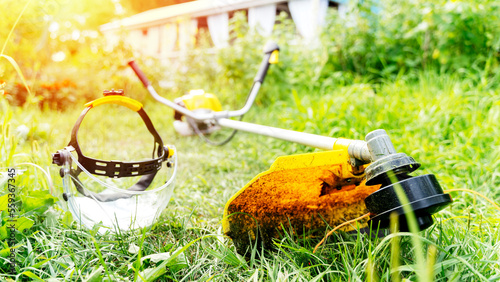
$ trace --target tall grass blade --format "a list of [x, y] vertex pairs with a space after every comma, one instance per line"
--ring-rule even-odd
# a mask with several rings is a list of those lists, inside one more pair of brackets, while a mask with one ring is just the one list
[[[398, 270], [397, 270], [401, 264], [400, 259], [400, 236], [394, 236], [391, 240], [391, 268], [390, 272], [391, 274], [391, 281], [396, 282], [400, 282], [401, 280], [400, 274]], [[399, 230], [399, 222], [397, 214], [391, 212], [390, 219], [390, 229], [392, 234], [396, 234]]]
[[1, 51], [0, 50], [0, 55], [3, 55], [7, 45], [16, 27], [25, 11], [31, 2], [31, 0], [28, 0], [17, 18], [7, 37], [5, 41]]
[[388, 175], [392, 183], [394, 183], [394, 189], [399, 200], [403, 208], [409, 229], [415, 236], [412, 236], [412, 242], [414, 247], [414, 251], [416, 259], [416, 265], [417, 269], [416, 273], [419, 281], [425, 281], [425, 275], [424, 277], [425, 269], [425, 259], [423, 253], [423, 247], [420, 238], [418, 234], [420, 230], [419, 229], [415, 214], [404, 191], [402, 187], [397, 183], [398, 181], [394, 173], [390, 172], [389, 171]]
[[19, 66], [15, 60], [11, 57], [4, 54], [0, 54], [0, 58], [5, 58], [14, 68], [18, 74], [20, 76], [23, 83], [23, 84], [28, 92], [28, 97], [27, 101], [31, 101], [33, 95], [21, 70]]

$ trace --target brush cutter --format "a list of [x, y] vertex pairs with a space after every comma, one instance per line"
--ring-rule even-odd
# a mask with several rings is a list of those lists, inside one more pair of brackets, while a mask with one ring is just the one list
[[[360, 216], [369, 213], [369, 222], [361, 221], [358, 227], [389, 228], [389, 217], [391, 213], [398, 215], [400, 230], [409, 230], [401, 199], [396, 195], [397, 187], [401, 187], [415, 214], [420, 231], [433, 225], [432, 215], [452, 202], [450, 195], [444, 193], [434, 175], [409, 176], [421, 165], [412, 158], [403, 153], [396, 152], [387, 133], [380, 129], [366, 135], [365, 141], [321, 136], [245, 122], [231, 118], [242, 116], [250, 109], [263, 82], [270, 64], [277, 62], [279, 47], [274, 43], [268, 43], [264, 50], [264, 58], [255, 79], [246, 103], [242, 109], [234, 111], [221, 111], [218, 107], [197, 108], [186, 103], [182, 106], [159, 95], [134, 61], [128, 63], [155, 100], [173, 109], [180, 118], [185, 118], [193, 130], [206, 139], [198, 126], [200, 125], [224, 127], [280, 139], [322, 149], [328, 151], [279, 157], [268, 170], [259, 174], [233, 196], [227, 203], [224, 210], [223, 225], [224, 232], [233, 240], [238, 252], [244, 254], [251, 245], [256, 242], [272, 248], [272, 240], [290, 229], [294, 235], [311, 235]], [[354, 230], [357, 226], [347, 226], [344, 231]]]

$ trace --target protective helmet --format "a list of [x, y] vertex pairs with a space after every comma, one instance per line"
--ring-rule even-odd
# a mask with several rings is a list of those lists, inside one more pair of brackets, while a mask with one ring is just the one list
[[[60, 174], [63, 184], [62, 198], [75, 219], [84, 226], [91, 228], [96, 224], [113, 231], [133, 229], [151, 225], [168, 204], [173, 191], [177, 165], [175, 147], [171, 145], [165, 146], [162, 140], [142, 106], [140, 102], [124, 96], [122, 90], [114, 91], [104, 91], [105, 96], [86, 104], [84, 109], [73, 127], [70, 141], [65, 148], [52, 155], [52, 163], [61, 166]], [[124, 106], [138, 113], [154, 138], [154, 147], [152, 159], [131, 162], [102, 160], [88, 157], [83, 154], [78, 141], [78, 131], [85, 116], [91, 109], [104, 104], [115, 104]], [[136, 183], [127, 188], [127, 181], [116, 181], [120, 179], [134, 177], [141, 177]], [[101, 233], [107, 229], [100, 229]]]

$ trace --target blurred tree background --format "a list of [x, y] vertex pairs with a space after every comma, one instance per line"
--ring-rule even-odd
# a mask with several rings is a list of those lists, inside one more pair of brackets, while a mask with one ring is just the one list
[[[219, 95], [223, 103], [231, 106], [241, 100], [247, 92], [253, 76], [261, 60], [261, 49], [267, 39], [250, 30], [244, 13], [236, 13], [231, 20], [231, 46], [217, 50], [214, 56], [209, 37], [201, 35], [196, 49], [190, 50], [186, 56], [176, 59], [176, 67], [161, 66], [157, 59], [143, 56], [139, 50], [133, 50], [125, 40], [110, 47], [99, 29], [102, 24], [155, 7], [186, 2], [185, 0], [150, 0], [146, 1], [118, 0], [94, 0], [73, 2], [68, 0], [27, 1], [3, 0], [1, 6], [0, 36], [4, 54], [10, 56], [19, 64], [36, 98], [29, 101], [43, 107], [62, 110], [77, 102], [98, 97], [104, 88], [123, 88], [134, 98], [144, 100], [146, 96], [137, 80], [125, 66], [130, 57], [139, 60], [154, 83], [167, 80], [160, 92], [169, 97], [178, 96], [193, 88], [203, 88]], [[325, 93], [339, 86], [362, 81], [376, 87], [382, 81], [403, 76], [409, 79], [417, 79], [422, 70], [440, 73], [453, 73], [476, 84], [486, 82], [491, 86], [497, 85], [500, 78], [497, 70], [500, 54], [500, 2], [495, 0], [475, 1], [383, 1], [350, 1], [347, 17], [340, 17], [335, 10], [331, 10], [319, 44], [313, 48], [310, 43], [297, 38], [293, 22], [285, 15], [279, 15], [272, 36], [282, 47], [281, 63], [272, 68], [266, 81], [267, 91], [258, 97], [257, 102], [263, 104], [289, 99], [293, 93]], [[12, 105], [27, 104], [27, 94], [12, 66], [5, 60], [0, 60], [0, 83], [5, 82], [4, 94]], [[6, 42], [15, 21], [24, 8], [24, 14]], [[371, 8], [375, 3], [381, 7], [375, 11]]]
[[156, 8], [161, 7], [189, 2], [193, 1], [195, 0], [146, 0], [142, 1], [134, 0], [122, 0], [121, 2], [123, 6], [127, 8], [130, 11], [137, 12], [137, 13]]
[[[61, 108], [68, 103], [74, 102], [80, 98], [86, 99], [92, 95], [87, 92], [86, 84], [94, 86], [92, 82], [95, 71], [91, 66], [101, 65], [105, 66], [104, 58], [114, 52], [106, 48], [103, 39], [98, 31], [100, 25], [116, 18], [115, 5], [111, 0], [70, 1], [66, 0], [24, 1], [4, 0], [1, 5], [0, 15], [3, 19], [0, 23], [0, 33], [1, 43], [4, 47], [3, 54], [10, 56], [17, 62], [26, 78], [32, 91], [36, 93], [37, 99], [30, 102], [39, 102], [52, 108]], [[27, 99], [26, 89], [21, 85], [19, 76], [15, 73], [13, 67], [5, 60], [1, 60], [0, 65], [0, 79], [10, 82], [5, 87], [9, 101], [15, 105], [23, 105]], [[23, 14], [13, 30], [13, 25], [20, 14], [24, 10]], [[81, 77], [89, 77], [84, 82]]]

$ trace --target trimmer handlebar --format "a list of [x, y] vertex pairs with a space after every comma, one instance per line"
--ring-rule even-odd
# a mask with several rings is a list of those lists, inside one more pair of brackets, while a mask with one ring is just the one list
[[269, 41], [264, 48], [264, 57], [254, 80], [254, 82], [259, 82], [262, 84], [269, 68], [270, 64], [274, 64], [278, 62], [278, 57], [279, 47], [276, 42]]
[[146, 76], [138, 66], [136, 62], [133, 60], [132, 60], [128, 62], [129, 65], [133, 70], [143, 84], [145, 88], [148, 88], [151, 84], [149, 80], [148, 80]]
[[146, 76], [139, 67], [135, 61], [129, 61], [128, 63], [140, 80], [144, 86], [152, 96], [155, 99], [161, 103], [168, 106], [181, 114], [199, 121], [210, 120], [218, 120], [223, 118], [240, 117], [249, 111], [253, 104], [266, 75], [270, 64], [276, 64], [278, 61], [279, 46], [273, 42], [268, 42], [264, 49], [264, 57], [253, 84], [245, 104], [241, 109], [232, 111], [224, 111], [205, 113], [195, 113], [185, 108], [180, 106], [173, 102], [160, 96], [155, 90]]

